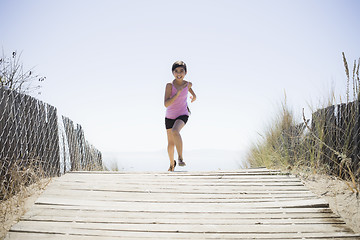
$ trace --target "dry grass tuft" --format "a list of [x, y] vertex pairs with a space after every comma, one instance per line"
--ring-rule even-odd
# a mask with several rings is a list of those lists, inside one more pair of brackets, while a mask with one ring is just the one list
[[[352, 69], [352, 76], [350, 76], [349, 67], [344, 53], [342, 53], [347, 82], [346, 103], [334, 105], [335, 99], [334, 95], [326, 101], [327, 105], [318, 110], [313, 112], [311, 122], [303, 116], [303, 121], [297, 123], [293, 114], [286, 105], [286, 97], [281, 109], [272, 123], [260, 140], [251, 147], [247, 157], [248, 166], [254, 167], [258, 167], [262, 166], [270, 168], [285, 169], [289, 170], [294, 169], [307, 169], [313, 173], [325, 173], [334, 175], [346, 180], [349, 189], [358, 196], [360, 193], [360, 153], [359, 149], [360, 137], [360, 120], [359, 115], [360, 109], [360, 78], [359, 74], [360, 58], [358, 62], [354, 61], [354, 65]], [[352, 83], [352, 91], [350, 94], [350, 86]]]
[[107, 167], [107, 165], [104, 165], [104, 170], [107, 171], [119, 171], [119, 169], [118, 162], [115, 160], [113, 160], [109, 162]]
[[0, 225], [1, 223], [0, 232], [0, 239], [4, 239], [6, 234], [10, 229], [12, 225], [19, 221], [21, 217], [29, 210], [35, 201], [40, 195], [41, 193], [49, 183], [51, 179], [43, 179], [38, 182], [22, 188], [19, 192], [10, 198], [4, 201], [0, 202]]
[[302, 132], [303, 128], [302, 126], [297, 126], [295, 123], [293, 113], [289, 109], [286, 103], [286, 96], [283, 104], [281, 110], [278, 115], [270, 125], [264, 135], [261, 135], [261, 139], [255, 144], [251, 148], [247, 156], [247, 160], [250, 166], [255, 167], [279, 168], [284, 169], [290, 166], [293, 162], [293, 158], [295, 153], [293, 148], [297, 143], [295, 140], [298, 135]]
[[28, 200], [38, 196], [37, 193], [42, 191], [50, 181], [50, 179], [45, 177], [44, 171], [42, 170], [41, 165], [38, 159], [28, 159], [30, 160], [6, 161], [7, 160], [2, 161], [3, 165], [7, 167], [5, 172], [4, 170], [0, 178], [2, 185], [0, 189], [0, 225], [1, 223], [0, 232], [0, 239], [4, 238], [6, 233], [14, 223], [18, 221], [28, 208], [27, 203]]

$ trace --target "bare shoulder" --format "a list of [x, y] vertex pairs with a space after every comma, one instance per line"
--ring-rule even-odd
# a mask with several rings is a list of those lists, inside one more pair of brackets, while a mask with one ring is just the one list
[[188, 88], [190, 89], [192, 86], [192, 82], [188, 82]]
[[167, 83], [166, 85], [166, 89], [171, 88], [172, 87], [172, 83]]

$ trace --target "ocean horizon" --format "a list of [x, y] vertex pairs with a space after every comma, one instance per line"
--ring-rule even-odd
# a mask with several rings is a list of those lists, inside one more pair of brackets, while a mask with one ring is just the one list
[[[167, 171], [170, 163], [167, 153], [167, 150], [163, 150], [142, 152], [103, 152], [103, 163], [106, 168], [110, 170], [127, 171]], [[184, 151], [184, 160], [188, 166], [182, 167], [176, 166], [175, 171], [205, 171], [228, 170], [235, 170], [244, 167], [243, 161], [243, 155], [241, 151], [206, 149], [202, 149], [198, 150], [192, 150]]]

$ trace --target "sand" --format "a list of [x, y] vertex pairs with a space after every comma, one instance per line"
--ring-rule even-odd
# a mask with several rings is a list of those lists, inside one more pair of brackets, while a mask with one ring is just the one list
[[360, 233], [360, 205], [359, 184], [357, 186], [357, 190], [355, 189], [353, 184], [337, 178], [333, 176], [324, 175], [320, 174], [310, 174], [312, 175], [301, 173], [303, 174], [296, 174], [303, 182], [308, 189], [318, 196], [324, 198], [328, 202], [330, 207], [334, 213], [342, 217], [342, 218], [349, 227], [353, 229], [353, 232]]

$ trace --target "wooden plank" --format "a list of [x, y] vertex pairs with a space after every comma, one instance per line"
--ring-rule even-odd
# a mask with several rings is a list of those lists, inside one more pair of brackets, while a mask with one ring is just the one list
[[72, 179], [61, 181], [53, 181], [51, 185], [61, 185], [59, 184], [68, 185], [80, 185], [82, 184], [87, 185], [94, 184], [98, 185], [111, 184], [112, 186], [117, 185], [127, 185], [134, 186], [146, 184], [149, 185], [179, 186], [186, 186], [190, 185], [203, 186], [249, 186], [295, 186], [300, 187], [304, 185], [300, 182], [290, 181], [285, 181], [280, 179], [279, 178], [277, 182], [276, 179], [270, 179], [266, 181], [260, 181], [260, 179], [254, 180], [250, 179], [244, 182], [236, 181], [231, 182], [226, 180], [221, 179], [211, 180], [184, 180], [170, 179], [166, 180], [134, 179], [99, 179], [93, 178], [94, 182], [85, 182], [89, 180], [72, 180]]
[[164, 193], [181, 194], [179, 193], [198, 194], [200, 193], [205, 194], [233, 194], [231, 195], [242, 194], [244, 195], [249, 194], [293, 194], [309, 194], [310, 192], [304, 187], [278, 187], [277, 186], [271, 187], [270, 186], [266, 187], [240, 187], [217, 187], [215, 186], [211, 187], [207, 186], [203, 187], [194, 185], [190, 186], [185, 186], [177, 187], [176, 185], [163, 187], [159, 186], [145, 185], [135, 187], [131, 187], [124, 185], [116, 185], [110, 184], [101, 186], [80, 184], [75, 185], [65, 184], [51, 184], [44, 193], [48, 191], [53, 192], [60, 188], [67, 191], [86, 191], [115, 193], [128, 192], [156, 192], [157, 194]]
[[[204, 178], [196, 177], [178, 177], [174, 176], [156, 177], [150, 177], [150, 176], [135, 178], [137, 177], [127, 177], [121, 178], [121, 176], [116, 176], [113, 178], [109, 177], [112, 175], [98, 175], [98, 176], [91, 178], [88, 177], [74, 178], [54, 179], [52, 182], [57, 182], [62, 183], [69, 182], [73, 183], [80, 182], [78, 183], [103, 181], [109, 183], [113, 182], [116, 183], [127, 183], [131, 182], [133, 183], [154, 182], [167, 184], [168, 182], [175, 183], [187, 183], [191, 184], [202, 183], [225, 183], [232, 182], [236, 184], [240, 184], [242, 183], [246, 184], [267, 183], [285, 182], [298, 183], [302, 182], [298, 179], [294, 178], [282, 177], [275, 176], [275, 177], [270, 176], [254, 177], [242, 177], [238, 176], [234, 177], [202, 177]], [[102, 176], [107, 176], [103, 178]], [[89, 181], [91, 179], [94, 181]]]
[[143, 186], [150, 186], [154, 188], [168, 188], [172, 189], [177, 188], [194, 188], [198, 189], [199, 188], [206, 189], [210, 188], [216, 190], [217, 188], [228, 189], [261, 189], [266, 188], [271, 190], [276, 189], [287, 190], [291, 191], [296, 190], [304, 190], [309, 191], [303, 185], [297, 184], [283, 184], [285, 185], [277, 184], [230, 184], [228, 185], [219, 183], [217, 184], [210, 183], [206, 184], [200, 184], [184, 182], [179, 184], [175, 182], [173, 184], [169, 183], [164, 183], [163, 185], [159, 184], [144, 183], [142, 184], [129, 184], [126, 182], [96, 182], [92, 183], [80, 182], [54, 182], [50, 185], [54, 187], [72, 188], [77, 187], [93, 189], [96, 188], [101, 188], [105, 187], [108, 189], [112, 188], [115, 189], [119, 188], [119, 187], [127, 189], [130, 188], [143, 188]]
[[[114, 178], [110, 179], [106, 178], [93, 178], [99, 183], [108, 183], [111, 181], [117, 183], [134, 185], [145, 184], [143, 183], [158, 185], [164, 184], [167, 185], [172, 185], [176, 183], [178, 185], [189, 185], [195, 183], [201, 185], [199, 186], [206, 185], [244, 185], [248, 186], [267, 185], [271, 186], [288, 185], [296, 185], [294, 186], [302, 185], [302, 182], [297, 179], [282, 179], [274, 178], [268, 179], [270, 178], [261, 179], [263, 178], [249, 179], [240, 179], [236, 180], [230, 179], [188, 179], [180, 181], [179, 179], [174, 179], [170, 178], [166, 180], [162, 179], [147, 178], [133, 179], [127, 178], [129, 179], [118, 179]], [[89, 179], [88, 178], [70, 179], [62, 179], [60, 183], [81, 183], [86, 184]]]
[[215, 175], [224, 174], [228, 174], [255, 173], [261, 172], [270, 173], [275, 173], [284, 174], [280, 172], [282, 171], [277, 170], [273, 170], [265, 168], [249, 168], [245, 169], [229, 170], [224, 171], [220, 170], [214, 171], [195, 171], [189, 172], [185, 171], [169, 172], [165, 171], [163, 172], [143, 171], [139, 172], [135, 171], [136, 172], [116, 171], [105, 171], [107, 172], [101, 171], [73, 171], [70, 173], [75, 174], [112, 174], [131, 175], [137, 175], [142, 174], [140, 175], [149, 174], [165, 175], [178, 174], [198, 175], [202, 175], [217, 174]]
[[122, 184], [95, 184], [87, 186], [67, 184], [55, 184], [51, 186], [55, 188], [67, 189], [86, 190], [106, 190], [129, 191], [139, 191], [162, 192], [171, 192], [175, 193], [179, 192], [184, 192], [217, 193], [256, 192], [262, 191], [263, 192], [279, 192], [283, 191], [292, 192], [308, 192], [307, 188], [303, 186], [299, 187], [291, 186], [273, 186], [275, 187], [267, 186], [228, 186], [230, 187], [222, 186], [186, 186], [163, 186], [149, 185], [129, 186]]
[[246, 194], [244, 197], [236, 195], [230, 197], [228, 196], [220, 198], [217, 196], [210, 197], [208, 196], [191, 195], [189, 198], [189, 194], [175, 195], [177, 197], [175, 199], [173, 194], [161, 194], [135, 193], [109, 193], [105, 192], [93, 191], [82, 191], [74, 192], [67, 191], [62, 194], [55, 193], [51, 193], [47, 192], [46, 196], [53, 198], [64, 198], [87, 199], [102, 201], [107, 202], [145, 202], [168, 203], [233, 203], [237, 203], [258, 202], [256, 203], [278, 201], [297, 200], [312, 199], [315, 197], [311, 195], [295, 195], [290, 197], [285, 194], [281, 195], [273, 195], [269, 194], [264, 196], [254, 195], [250, 195]]
[[172, 177], [199, 178], [206, 177], [204, 178], [210, 177], [214, 178], [219, 177], [243, 177], [247, 178], [264, 177], [272, 177], [293, 178], [297, 178], [293, 175], [289, 174], [284, 174], [280, 172], [276, 171], [270, 172], [252, 172], [232, 171], [220, 172], [222, 171], [206, 172], [188, 172], [184, 171], [164, 172], [111, 172], [107, 171], [97, 172], [96, 171], [92, 172], [88, 172], [84, 171], [85, 172], [69, 172], [67, 177], [70, 178], [74, 176], [76, 177], [97, 176], [107, 176], [122, 177], [124, 178], [129, 177], [133, 178], [138, 177], [136, 178], [145, 177]]
[[241, 177], [252, 178], [272, 178], [276, 177], [283, 178], [295, 178], [293, 175], [282, 174], [278, 172], [258, 172], [260, 173], [252, 172], [254, 173], [248, 172], [223, 172], [225, 173], [217, 172], [180, 172], [174, 171], [176, 172], [151, 172], [145, 173], [141, 172], [137, 173], [135, 172], [131, 173], [125, 172], [80, 172], [82, 173], [71, 172], [69, 178], [72, 175], [76, 175], [81, 177], [81, 175], [86, 176], [93, 175], [91, 176], [97, 175], [106, 176], [106, 175], [110, 176], [128, 178], [156, 177], [157, 178], [175, 177], [180, 178], [220, 178], [233, 177], [237, 178]]
[[178, 219], [227, 219], [231, 220], [240, 219], [305, 219], [310, 220], [310, 219], [333, 218], [340, 218], [328, 209], [321, 208], [319, 209], [309, 209], [305, 208], [299, 209], [268, 209], [265, 213], [263, 209], [241, 211], [233, 213], [205, 212], [198, 212], [194, 213], [188, 212], [167, 212], [145, 211], [141, 212], [135, 211], [97, 211], [92, 209], [90, 210], [80, 210], [76, 208], [64, 208], [58, 207], [52, 208], [40, 205], [33, 208], [23, 217], [24, 220], [42, 216], [46, 217], [51, 216], [57, 216], [74, 217], [75, 219], [84, 218], [95, 218], [99, 217], [111, 219], [161, 219], [165, 218]]
[[66, 189], [62, 189], [61, 194], [56, 188], [52, 188], [52, 187], [47, 189], [45, 193], [49, 196], [60, 196], [71, 195], [75, 197], [79, 195], [83, 197], [93, 197], [100, 196], [116, 198], [127, 198], [132, 197], [136, 199], [150, 197], [165, 198], [169, 197], [173, 200], [175, 195], [177, 200], [178, 198], [189, 199], [193, 198], [200, 199], [235, 199], [239, 198], [244, 199], [257, 199], [280, 198], [301, 198], [312, 197], [316, 198], [316, 195], [308, 191], [283, 191], [271, 192], [261, 191], [227, 193], [220, 197], [219, 194], [213, 193], [202, 194], [189, 192], [187, 193], [174, 193], [160, 192], [153, 194], [146, 189], [142, 191], [122, 191], [114, 189], [114, 190], [73, 189], [70, 188]]
[[[200, 209], [196, 211], [192, 211], [188, 210], [183, 212], [179, 211], [172, 210], [170, 213], [175, 215], [176, 214], [218, 214], [220, 217], [220, 214], [232, 215], [233, 214], [252, 214], [256, 213], [273, 214], [273, 213], [282, 214], [285, 216], [289, 213], [333, 213], [329, 208], [307, 208], [270, 208], [266, 209], [266, 212], [263, 208], [245, 209], [238, 209], [231, 211], [225, 211], [221, 212], [217, 211], [205, 211]], [[40, 209], [43, 211], [47, 211], [51, 209], [61, 211], [67, 210], [88, 211], [96, 211], [111, 212], [115, 214], [120, 214], [137, 212], [142, 214], [147, 213], [169, 213], [165, 208], [159, 211], [155, 210], [151, 210], [141, 211], [134, 209], [128, 209], [124, 210], [116, 208], [109, 208], [89, 206], [82, 206], [60, 205], [53, 205], [55, 204], [47, 205], [43, 205], [35, 205], [33, 209]]]
[[158, 211], [162, 209], [167, 209], [171, 210], [176, 209], [176, 211], [184, 211], [186, 210], [195, 211], [200, 209], [202, 211], [217, 211], [221, 210], [228, 211], [241, 209], [268, 208], [286, 208], [319, 207], [328, 207], [328, 203], [322, 199], [315, 199], [293, 200], [268, 202], [256, 203], [236, 203], [230, 202], [225, 204], [221, 204], [219, 209], [219, 203], [197, 203], [185, 204], [176, 202], [174, 203], [164, 203], [160, 204], [156, 202], [149, 202], [145, 204], [138, 202], [109, 202], [92, 200], [78, 199], [52, 198], [43, 196], [36, 201], [36, 204], [55, 205], [61, 205], [97, 207], [102, 207], [105, 209], [119, 209], [117, 210], [126, 209], [135, 209], [140, 211], [151, 210]]
[[88, 223], [66, 222], [27, 221], [22, 221], [12, 227], [12, 231], [25, 231], [48, 232], [68, 234], [80, 234], [85, 233], [90, 234], [93, 232], [101, 231], [105, 232], [112, 231], [120, 232], [124, 231], [145, 232], [171, 232], [194, 233], [236, 233], [240, 234], [261, 233], [329, 233], [331, 232], [336, 233], [340, 232], [346, 234], [352, 231], [341, 224], [311, 224], [305, 225], [301, 224], [283, 225], [268, 225], [260, 224], [252, 225], [248, 224], [230, 225], [197, 224], [147, 224], [121, 224], [99, 223]]
[[[359, 240], [359, 235], [350, 233], [342, 234], [338, 234], [338, 237], [333, 234], [323, 233], [298, 233], [295, 238], [293, 234], [280, 233], [264, 234], [251, 233], [253, 234], [235, 234], [231, 233], [227, 234], [191, 233], [193, 234], [175, 233], [159, 233], [137, 232], [122, 232], [120, 237], [123, 239], [178, 239], [176, 240], [185, 239], [240, 239], [244, 240], [257, 239], [274, 239], [278, 240], [280, 239], [284, 240], [303, 239], [322, 240], [326, 239], [339, 240]], [[6, 239], [19, 240], [47, 240], [51, 239], [56, 240], [118, 240], [120, 236], [105, 236], [100, 233], [96, 235], [94, 234], [90, 235], [80, 234], [78, 235], [54, 233], [49, 233], [15, 232], [10, 232]]]
[[[186, 193], [174, 193], [160, 192], [158, 193], [146, 191], [139, 191], [133, 192], [129, 191], [125, 192], [121, 191], [117, 191], [83, 190], [74, 190], [69, 189], [65, 190], [62, 196], [72, 195], [76, 198], [90, 198], [97, 196], [103, 196], [103, 200], [110, 199], [118, 200], [120, 199], [125, 200], [123, 201], [134, 199], [134, 201], [141, 201], [150, 199], [163, 200], [178, 200], [201, 201], [217, 199], [218, 200], [229, 200], [238, 201], [250, 199], [255, 200], [268, 199], [272, 199], [275, 201], [279, 199], [294, 199], [303, 198], [301, 199], [310, 198], [317, 198], [315, 195], [309, 192], [283, 192], [279, 193], [269, 192], [258, 192], [248, 193], [250, 192], [242, 193], [235, 193], [219, 194], [213, 193], [209, 194], [193, 193], [190, 192]], [[48, 192], [46, 195], [48, 196], [57, 197], [62, 194], [56, 194], [53, 192]]]
[[253, 214], [252, 218], [246, 218], [240, 217], [223, 219], [218, 217], [206, 218], [187, 218], [173, 218], [168, 214], [164, 214], [156, 218], [152, 217], [144, 218], [143, 217], [131, 218], [127, 216], [112, 216], [104, 217], [100, 211], [95, 214], [84, 216], [79, 216], [78, 214], [60, 215], [41, 215], [27, 216], [22, 218], [23, 221], [32, 221], [55, 222], [66, 222], [89, 223], [101, 223], [124, 224], [185, 224], [189, 225], [196, 224], [229, 225], [244, 225], [248, 224], [253, 225], [259, 224], [270, 225], [291, 225], [295, 224], [297, 225], [304, 224], [302, 225], [317, 224], [346, 224], [338, 217], [324, 217], [318, 218], [314, 217], [308, 220], [309, 214], [299, 219], [298, 215], [294, 215], [294, 218], [270, 218], [266, 215], [257, 215]]
[[[155, 179], [167, 179], [171, 178], [178, 179], [232, 179], [230, 178], [239, 179], [254, 179], [258, 178], [271, 179], [293, 179], [297, 178], [291, 175], [268, 174], [262, 173], [264, 174], [249, 174], [251, 173], [243, 174], [235, 174], [237, 173], [229, 174], [208, 174], [204, 175], [198, 174], [184, 174], [176, 172], [172, 174], [146, 174], [130, 175], [126, 174], [122, 175], [118, 174], [97, 174], [94, 176], [101, 176], [104, 178], [109, 178], [112, 176], [117, 179]], [[85, 178], [90, 175], [89, 174], [82, 175], [79, 176]], [[68, 176], [69, 180], [72, 176]]]

